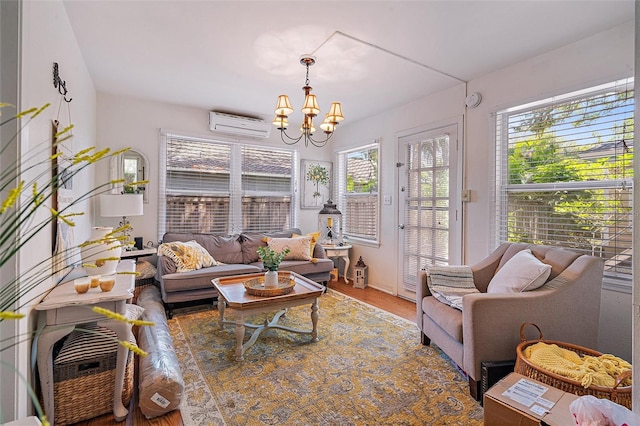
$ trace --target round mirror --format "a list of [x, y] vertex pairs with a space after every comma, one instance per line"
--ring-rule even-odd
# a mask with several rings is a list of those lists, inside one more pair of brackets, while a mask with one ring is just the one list
[[128, 193], [142, 193], [144, 202], [148, 202], [148, 198], [147, 185], [131, 185], [132, 182], [145, 181], [148, 177], [149, 169], [148, 160], [143, 154], [133, 150], [129, 150], [111, 158], [111, 180], [118, 180], [123, 179], [125, 182], [114, 185], [111, 192], [115, 194]]

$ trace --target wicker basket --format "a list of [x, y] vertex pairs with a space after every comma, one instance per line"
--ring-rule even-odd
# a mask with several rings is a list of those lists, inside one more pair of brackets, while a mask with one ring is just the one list
[[247, 293], [251, 295], [263, 297], [269, 297], [285, 295], [291, 292], [295, 286], [295, 280], [291, 278], [289, 274], [285, 273], [279, 273], [276, 287], [268, 288], [264, 286], [264, 277], [255, 278], [244, 281], [244, 286]]
[[[117, 351], [110, 352], [105, 354], [92, 354], [89, 349], [87, 356], [74, 361], [54, 365], [54, 392], [55, 422], [56, 426], [73, 424], [81, 421], [90, 419], [113, 411], [114, 383], [115, 385]], [[122, 396], [123, 404], [128, 407], [133, 391], [134, 377], [134, 358], [133, 353], [129, 352], [125, 372]]]
[[[593, 385], [586, 388], [582, 386], [580, 382], [554, 373], [543, 369], [531, 363], [524, 354], [526, 348], [539, 342], [550, 344], [554, 344], [562, 348], [576, 352], [580, 356], [588, 355], [593, 356], [599, 356], [603, 353], [572, 344], [558, 341], [544, 340], [541, 330], [536, 324], [530, 323], [523, 323], [520, 328], [520, 335], [521, 343], [516, 347], [517, 357], [514, 371], [530, 378], [572, 394], [581, 395], [592, 395], [598, 398], [604, 399], [608, 399], [631, 410], [632, 400], [632, 386], [620, 386], [621, 382], [631, 376], [631, 370], [627, 370], [617, 377], [614, 387], [608, 387]], [[527, 325], [532, 325], [538, 330], [540, 337], [536, 340], [526, 340], [524, 334], [524, 330]]]

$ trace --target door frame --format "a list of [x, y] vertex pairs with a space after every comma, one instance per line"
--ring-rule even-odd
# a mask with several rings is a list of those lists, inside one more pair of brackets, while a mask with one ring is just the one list
[[[412, 128], [396, 133], [395, 139], [396, 143], [396, 198], [397, 202], [396, 219], [396, 250], [398, 263], [395, 293], [400, 297], [415, 301], [415, 293], [404, 289], [404, 242], [403, 231], [399, 226], [404, 222], [403, 209], [404, 197], [401, 187], [405, 180], [404, 173], [406, 165], [402, 162], [405, 161], [405, 145], [400, 142], [402, 138], [422, 133], [433, 132], [452, 126], [456, 127], [455, 156], [456, 165], [453, 171], [456, 181], [450, 195], [451, 205], [458, 212], [454, 222], [450, 226], [450, 231], [453, 235], [449, 249], [450, 264], [461, 264], [463, 259], [464, 229], [464, 212], [462, 198], [464, 183], [464, 119], [462, 115], [447, 119], [438, 121]], [[455, 144], [450, 141], [451, 147]]]

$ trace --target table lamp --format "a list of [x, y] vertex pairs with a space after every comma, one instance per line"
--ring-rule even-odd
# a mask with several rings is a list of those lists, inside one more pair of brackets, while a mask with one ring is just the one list
[[[143, 194], [104, 194], [100, 196], [100, 213], [102, 217], [122, 217], [122, 221], [118, 225], [122, 227], [130, 224], [126, 216], [136, 216], [143, 215]], [[133, 228], [129, 227], [123, 230], [122, 233], [125, 238], [123, 242], [127, 250], [132, 250], [132, 242], [130, 235]]]

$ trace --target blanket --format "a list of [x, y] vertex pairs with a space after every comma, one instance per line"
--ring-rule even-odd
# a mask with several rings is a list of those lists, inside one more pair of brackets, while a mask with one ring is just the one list
[[[585, 355], [581, 357], [576, 352], [560, 347], [555, 344], [550, 344], [539, 342], [525, 348], [524, 355], [533, 364], [546, 370], [579, 382], [586, 388], [592, 385], [614, 387], [616, 378], [623, 372], [631, 368], [631, 364], [619, 358], [609, 354], [598, 356]], [[623, 387], [631, 385], [631, 378], [622, 382]]]
[[436, 299], [457, 309], [462, 311], [462, 297], [467, 294], [479, 293], [475, 286], [473, 279], [473, 275], [470, 267], [465, 265], [459, 266], [445, 265], [447, 266], [433, 266], [427, 269], [427, 285], [431, 293]]
[[178, 241], [161, 244], [158, 248], [158, 256], [166, 256], [173, 260], [177, 268], [177, 272], [186, 272], [212, 266], [216, 266], [220, 264], [200, 245], [195, 240], [185, 242], [178, 242]]

